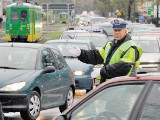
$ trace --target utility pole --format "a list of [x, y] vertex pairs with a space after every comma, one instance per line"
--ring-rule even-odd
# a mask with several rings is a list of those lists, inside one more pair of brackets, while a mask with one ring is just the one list
[[131, 14], [131, 9], [132, 3], [136, 0], [128, 0], [128, 20], [130, 20]]
[[157, 14], [156, 23], [156, 27], [160, 26], [159, 25], [159, 0], [157, 0]]

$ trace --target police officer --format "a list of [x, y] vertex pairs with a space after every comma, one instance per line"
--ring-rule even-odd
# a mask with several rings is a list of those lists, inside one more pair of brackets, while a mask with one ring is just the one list
[[81, 50], [77, 47], [71, 47], [71, 46], [67, 48], [68, 52], [73, 55], [78, 57], [79, 60], [85, 63], [96, 65], [97, 64], [103, 64], [103, 67], [99, 69], [95, 69], [91, 74], [91, 76], [94, 78], [98, 78], [96, 77], [101, 76], [101, 80], [100, 83], [107, 81], [105, 80], [115, 77], [128, 75], [126, 76], [131, 76], [136, 73], [135, 66], [134, 66], [128, 63], [128, 62], [132, 62], [139, 61], [140, 58], [142, 54], [142, 49], [135, 44], [131, 37], [128, 33], [126, 28], [126, 24], [125, 22], [121, 22], [117, 20], [115, 20], [113, 24], [114, 35], [114, 39], [110, 42], [107, 42], [103, 49], [97, 50]]

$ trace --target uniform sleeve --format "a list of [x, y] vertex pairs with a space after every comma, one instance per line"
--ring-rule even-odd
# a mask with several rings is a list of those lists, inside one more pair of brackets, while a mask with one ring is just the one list
[[120, 62], [111, 65], [107, 65], [103, 66], [100, 72], [100, 74], [103, 78], [107, 79], [111, 79], [111, 78], [120, 76], [124, 76], [128, 74], [132, 66], [130, 64], [123, 61], [118, 61]]
[[135, 53], [135, 49], [134, 49], [131, 47], [120, 60], [120, 61], [114, 64], [110, 65], [104, 65], [101, 70], [100, 73], [103, 78], [108, 79], [115, 77], [122, 76], [123, 76], [127, 75], [130, 71], [132, 67], [129, 63], [126, 62], [135, 62], [136, 60], [135, 55], [136, 57]]
[[104, 60], [103, 59], [99, 51], [100, 50], [81, 50], [81, 53], [79, 57], [78, 58], [79, 60], [85, 63], [90, 64], [97, 65], [98, 64], [102, 64]]

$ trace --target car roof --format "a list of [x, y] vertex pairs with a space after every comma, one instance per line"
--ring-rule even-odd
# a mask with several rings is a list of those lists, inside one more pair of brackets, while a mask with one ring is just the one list
[[[8, 43], [0, 43], [0, 47], [16, 47], [27, 48], [31, 48], [38, 49], [43, 47], [47, 45], [37, 43], [23, 43], [13, 42], [15, 43], [11, 42], [13, 43], [10, 42]], [[48, 47], [49, 46], [47, 46], [47, 47]]]
[[117, 77], [113, 78], [103, 84], [108, 84], [118, 82], [134, 81], [132, 80], [136, 81], [144, 80], [145, 81], [156, 80], [160, 80], [160, 72], [153, 72], [153, 73], [139, 74], [138, 73], [135, 77], [131, 77], [125, 76]]
[[160, 37], [156, 36], [150, 36], [143, 35], [139, 36], [132, 36], [132, 39], [135, 40], [160, 40]]
[[109, 22], [103, 22], [105, 23], [102, 23], [98, 26], [114, 26]]
[[59, 43], [63, 42], [67, 42], [80, 43], [90, 43], [92, 41], [84, 40], [79, 40], [75, 39], [77, 40], [73, 39], [57, 39], [55, 40], [49, 40], [46, 42], [44, 43], [51, 43], [58, 42], [56, 43], [60, 42]]
[[80, 33], [75, 36], [107, 36], [105, 34], [92, 32], [93, 33]]
[[76, 32], [74, 33], [79, 32], [85, 32], [83, 33], [87, 32], [88, 34], [88, 31], [84, 30], [67, 30], [62, 33], [72, 32]]

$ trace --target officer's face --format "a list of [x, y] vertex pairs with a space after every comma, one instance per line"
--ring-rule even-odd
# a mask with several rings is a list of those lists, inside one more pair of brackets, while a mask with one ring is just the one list
[[115, 27], [114, 32], [114, 39], [118, 41], [119, 40], [120, 40], [127, 34], [127, 30], [125, 28], [117, 29]]

